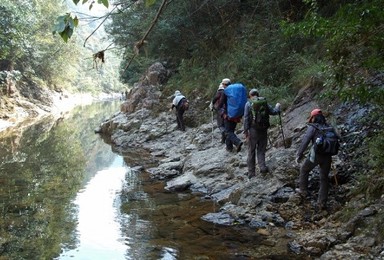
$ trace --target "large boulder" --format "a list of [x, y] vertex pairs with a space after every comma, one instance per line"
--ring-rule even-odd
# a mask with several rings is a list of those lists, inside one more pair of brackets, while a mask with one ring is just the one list
[[144, 108], [153, 111], [160, 111], [157, 109], [160, 105], [160, 101], [161, 93], [160, 88], [161, 84], [165, 82], [168, 76], [168, 73], [165, 67], [159, 62], [157, 62], [150, 66], [145, 76], [141, 80], [140, 82], [136, 83], [129, 93], [128, 96], [127, 101], [122, 104], [120, 111], [124, 113], [132, 113], [142, 108]]

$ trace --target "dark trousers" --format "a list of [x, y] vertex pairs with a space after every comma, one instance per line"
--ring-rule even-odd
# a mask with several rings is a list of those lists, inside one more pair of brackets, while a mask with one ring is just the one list
[[176, 109], [176, 118], [178, 129], [182, 131], [185, 131], [185, 126], [183, 120], [183, 115], [185, 111], [182, 107]]
[[318, 197], [318, 203], [324, 205], [326, 204], [328, 196], [329, 186], [328, 175], [331, 168], [332, 158], [330, 155], [326, 155], [316, 154], [314, 162], [311, 162], [309, 158], [306, 158], [300, 169], [299, 183], [300, 191], [307, 194], [309, 173], [318, 165], [320, 169], [320, 185]]
[[248, 156], [247, 160], [248, 172], [248, 176], [250, 177], [255, 176], [256, 161], [256, 157], [257, 157], [257, 161], [260, 171], [267, 169], [266, 163], [265, 160], [265, 155], [268, 141], [267, 130], [268, 129], [256, 129], [252, 127], [249, 130], [249, 137]]
[[225, 125], [224, 120], [220, 112], [216, 110], [216, 117], [217, 127], [219, 128], [221, 135], [221, 143], [225, 143], [226, 136], [225, 133]]
[[233, 145], [239, 145], [239, 144], [241, 141], [237, 136], [235, 133], [236, 128], [237, 124], [236, 122], [230, 121], [225, 119], [224, 122], [225, 127], [226, 139], [225, 141], [227, 150], [231, 150], [230, 151], [233, 149]]
[[216, 116], [217, 126], [219, 129], [221, 133], [225, 132], [225, 128], [224, 119], [223, 120], [222, 116], [219, 111], [216, 111]]

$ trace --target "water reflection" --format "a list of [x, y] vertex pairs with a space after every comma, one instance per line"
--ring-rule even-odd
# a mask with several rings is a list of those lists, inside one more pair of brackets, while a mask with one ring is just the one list
[[59, 256], [61, 248], [73, 249], [78, 241], [76, 230], [77, 224], [76, 210], [72, 207], [72, 203], [78, 191], [100, 170], [111, 164], [116, 156], [111, 150], [109, 145], [104, 143], [99, 136], [94, 134], [94, 130], [104, 118], [118, 111], [119, 102], [104, 102], [76, 108], [63, 120], [59, 122], [55, 121], [51, 118], [45, 118], [33, 125], [23, 126], [8, 130], [0, 134], [0, 236], [0, 259], [52, 259]]
[[[255, 231], [243, 226], [233, 227], [221, 227], [202, 221], [200, 217], [209, 212], [214, 212], [219, 208], [214, 202], [205, 200], [191, 193], [171, 193], [164, 190], [164, 181], [153, 180], [148, 173], [131, 171], [127, 166], [153, 164], [150, 154], [145, 150], [135, 149], [124, 154], [124, 162], [122, 157], [113, 153], [110, 146], [102, 141], [93, 131], [103, 120], [103, 116], [108, 117], [118, 110], [119, 104], [101, 103], [75, 109], [72, 115], [59, 123], [46, 120], [27, 128], [15, 129], [15, 136], [12, 132], [0, 141], [0, 208], [1, 212], [0, 227], [0, 259], [73, 259], [77, 260], [100, 259], [231, 259], [257, 259], [272, 254], [270, 245], [274, 243], [261, 236]], [[287, 243], [281, 243], [285, 248], [273, 248], [274, 252], [284, 252]], [[282, 258], [274, 257], [269, 259], [290, 259], [283, 254]]]
[[78, 195], [75, 202], [78, 208], [78, 223], [77, 232], [79, 236], [79, 244], [76, 249], [63, 253], [59, 259], [74, 259], [127, 259], [125, 256], [127, 249], [120, 231], [120, 224], [118, 220], [119, 216], [120, 203], [118, 199], [118, 194], [122, 189], [124, 184], [126, 173], [128, 169], [123, 164], [123, 159], [117, 156], [109, 168], [98, 172]]

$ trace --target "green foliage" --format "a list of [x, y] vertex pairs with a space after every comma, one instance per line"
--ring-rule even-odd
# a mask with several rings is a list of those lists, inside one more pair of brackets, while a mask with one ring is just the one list
[[377, 130], [376, 134], [368, 144], [369, 148], [369, 155], [367, 159], [369, 166], [373, 169], [370, 173], [368, 183], [366, 183], [366, 187], [364, 184], [363, 188], [368, 196], [376, 198], [380, 198], [384, 189], [384, 170], [383, 172], [384, 164], [384, 159], [382, 153], [384, 150], [384, 131], [380, 129], [381, 130]]
[[57, 22], [54, 29], [53, 34], [58, 33], [62, 38], [66, 43], [70, 37], [71, 38], [72, 35], [74, 30], [78, 25], [79, 20], [78, 19], [75, 15], [75, 17], [72, 17], [72, 15], [68, 13], [66, 15], [60, 16], [57, 18]]
[[[92, 9], [95, 2], [94, 0], [82, 0], [82, 4], [84, 4], [90, 2], [89, 9], [90, 10]], [[99, 4], [103, 4], [107, 9], [109, 6], [109, 1], [107, 0], [97, 0], [98, 5]], [[81, 1], [79, 0], [73, 0], [73, 3], [76, 5]]]
[[355, 187], [352, 193], [356, 195], [364, 194], [365, 198], [370, 201], [373, 201], [382, 197], [382, 193], [384, 189], [384, 174], [383, 170], [384, 164], [384, 160], [382, 154], [384, 146], [384, 138], [383, 123], [384, 121], [382, 117], [383, 110], [380, 106], [370, 113], [370, 116], [365, 118], [364, 122], [362, 122], [366, 127], [365, 131], [366, 133], [366, 137], [361, 145], [359, 145], [358, 151], [361, 155], [356, 157], [356, 162], [364, 166], [364, 169], [360, 172], [356, 174], [356, 180]]
[[308, 13], [303, 21], [296, 23], [291, 23], [283, 22], [282, 25], [286, 35], [295, 36], [300, 36], [304, 39], [317, 39], [314, 43], [320, 52], [320, 57], [327, 66], [328, 75], [331, 78], [326, 82], [326, 86], [333, 89], [335, 94], [340, 97], [347, 100], [358, 100], [362, 102], [370, 101], [375, 103], [377, 94], [382, 95], [380, 90], [367, 84], [367, 79], [373, 76], [383, 70], [384, 58], [384, 49], [383, 44], [384, 32], [380, 29], [384, 21], [382, 14], [384, 6], [383, 1], [377, 0], [369, 1], [350, 1], [344, 4], [335, 5], [332, 12], [329, 12], [329, 3], [321, 5], [316, 1], [305, 1], [310, 4]]

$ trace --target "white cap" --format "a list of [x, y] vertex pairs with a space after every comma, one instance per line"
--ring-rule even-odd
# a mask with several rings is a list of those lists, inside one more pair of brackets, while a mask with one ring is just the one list
[[222, 84], [228, 85], [232, 83], [231, 82], [230, 79], [226, 78], [224, 78], [221, 83]]

